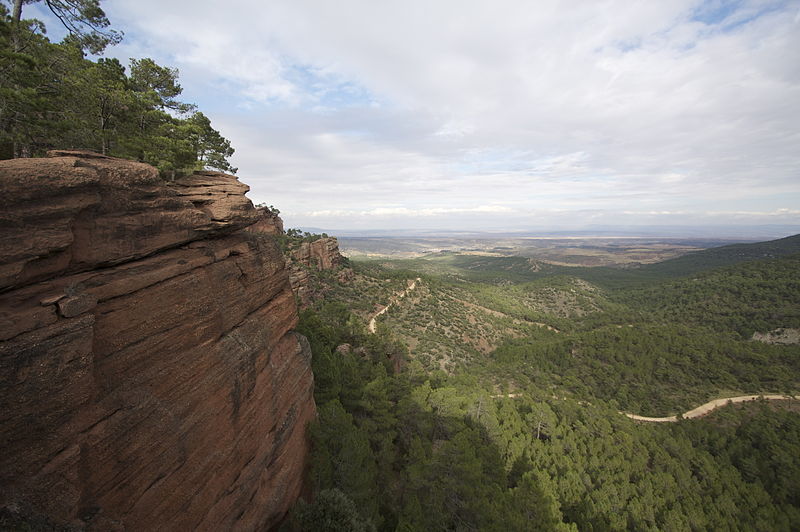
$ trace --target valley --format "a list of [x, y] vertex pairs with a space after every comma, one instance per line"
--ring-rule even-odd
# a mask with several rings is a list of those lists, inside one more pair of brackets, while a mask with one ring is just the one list
[[[800, 346], [792, 340], [800, 321], [800, 235], [776, 241], [707, 248], [655, 263], [624, 267], [565, 265], [510, 254], [440, 251], [413, 256], [349, 257], [355, 278], [348, 284], [331, 283], [327, 295], [302, 314], [300, 329], [312, 342], [320, 422], [313, 431], [316, 487], [342, 490], [380, 530], [456, 528], [466, 518], [476, 530], [500, 523], [507, 529], [526, 529], [515, 506], [524, 499], [545, 530], [725, 528], [791, 530], [799, 523], [796, 446], [800, 428], [795, 397], [800, 389]], [[360, 440], [357, 459], [342, 445]]]

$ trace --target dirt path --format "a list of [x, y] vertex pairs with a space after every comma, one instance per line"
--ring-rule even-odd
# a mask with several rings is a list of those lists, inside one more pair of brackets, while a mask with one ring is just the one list
[[[715, 399], [684, 413], [682, 417], [686, 419], [690, 419], [702, 417], [708, 414], [716, 408], [732, 403], [738, 403], [759, 400], [757, 399], [774, 400], [795, 400], [795, 397], [787, 395], [771, 394], [762, 394], [758, 395], [749, 395], [726, 398]], [[660, 423], [665, 422], [678, 422], [678, 416], [658, 417], [646, 417], [628, 413], [623, 414], [635, 421]]]
[[369, 332], [374, 334], [376, 331], [376, 319], [388, 311], [391, 306], [403, 298], [416, 288], [418, 282], [422, 282], [420, 278], [416, 278], [406, 289], [399, 292], [391, 299], [388, 305], [373, 315], [370, 320], [368, 326]]

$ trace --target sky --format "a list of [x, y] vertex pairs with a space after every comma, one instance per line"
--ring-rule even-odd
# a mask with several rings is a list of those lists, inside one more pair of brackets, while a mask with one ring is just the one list
[[250, 199], [278, 207], [287, 226], [330, 229], [555, 230], [607, 225], [800, 225], [800, 1], [666, 1], [415, 1], [301, 1], [104, 0], [102, 4], [114, 28], [125, 31], [124, 42], [105, 53], [127, 62], [130, 57], [153, 57], [159, 64], [179, 68], [184, 100], [196, 104], [237, 150], [232, 160], [241, 180], [251, 186]]

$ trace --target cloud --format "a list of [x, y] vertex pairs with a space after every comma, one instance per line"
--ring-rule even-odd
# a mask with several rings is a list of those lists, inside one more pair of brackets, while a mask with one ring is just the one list
[[[438, 223], [480, 224], [479, 217], [464, 214], [476, 205], [502, 206], [513, 223], [530, 223], [512, 214], [561, 208], [590, 223], [594, 212], [686, 213], [701, 219], [711, 210], [735, 223], [738, 212], [768, 213], [800, 202], [800, 4], [797, 0], [630, 2], [423, 1], [385, 2], [351, 1], [199, 2], [186, 0], [125, 2], [109, 0], [104, 5], [113, 23], [126, 31], [127, 48], [180, 68], [188, 99], [197, 102], [238, 149], [235, 162], [257, 201], [266, 201], [298, 216], [289, 222], [299, 225], [321, 219], [310, 212], [343, 212], [342, 223], [374, 224], [377, 217], [352, 213], [385, 212], [380, 223], [402, 225], [409, 216], [425, 216]], [[797, 212], [781, 215], [799, 221]]]
[[360, 216], [375, 217], [398, 216], [423, 216], [427, 217], [453, 214], [486, 213], [496, 214], [501, 213], [511, 213], [515, 211], [507, 206], [493, 205], [481, 205], [481, 206], [466, 208], [441, 208], [411, 209], [404, 207], [383, 207], [360, 211], [332, 210], [315, 211], [299, 214], [310, 217], [331, 217], [338, 216], [345, 217]]

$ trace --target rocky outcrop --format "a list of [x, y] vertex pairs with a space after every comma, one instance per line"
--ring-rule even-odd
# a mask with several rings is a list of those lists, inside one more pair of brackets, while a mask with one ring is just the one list
[[800, 329], [792, 328], [779, 328], [765, 333], [755, 332], [752, 337], [752, 340], [769, 344], [786, 345], [800, 344]]
[[301, 309], [308, 308], [317, 299], [320, 291], [318, 285], [313, 280], [308, 269], [289, 263], [287, 265], [290, 272], [290, 286], [297, 299], [297, 303]]
[[295, 262], [302, 264], [308, 267], [314, 267], [320, 270], [330, 270], [336, 268], [344, 263], [344, 257], [340, 254], [337, 239], [330, 237], [323, 237], [311, 242], [302, 242], [299, 247], [291, 252], [292, 258]]
[[265, 207], [255, 208], [259, 215], [259, 221], [247, 230], [278, 236], [284, 234], [284, 228], [282, 219], [279, 216], [277, 212]]
[[300, 493], [307, 456], [306, 424], [315, 416], [309, 344], [292, 331], [298, 319], [284, 260], [262, 211], [256, 210], [244, 195], [248, 188], [231, 175], [203, 172], [165, 184], [148, 165], [80, 153], [60, 152], [50, 159], [0, 161], [0, 446], [0, 508], [90, 530], [266, 530], [279, 521]]
[[289, 269], [290, 283], [301, 308], [306, 308], [323, 297], [326, 290], [325, 283], [320, 281], [314, 272], [337, 270], [336, 281], [343, 285], [352, 281], [354, 277], [353, 269], [346, 267], [347, 259], [340, 254], [337, 238], [329, 237], [323, 237], [310, 242], [302, 242], [289, 250], [287, 254], [287, 268]]

